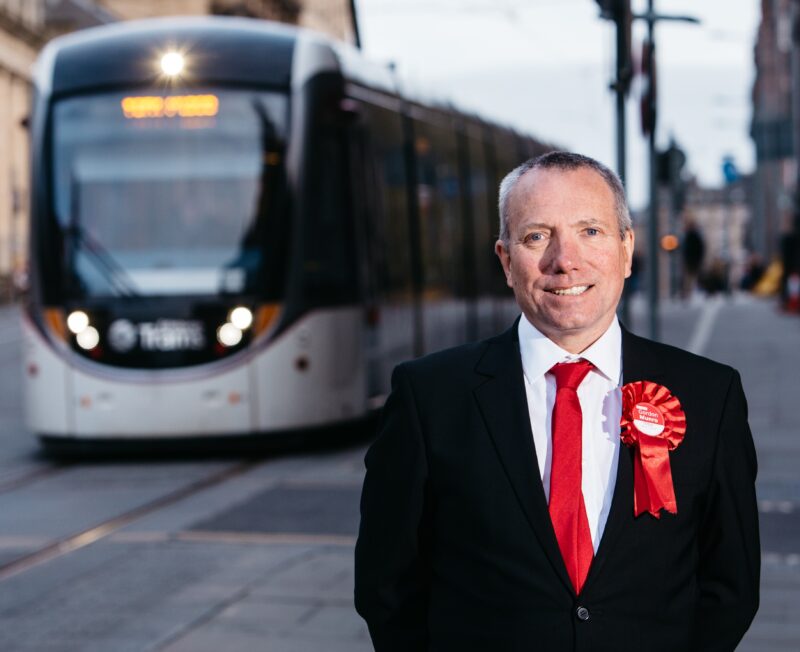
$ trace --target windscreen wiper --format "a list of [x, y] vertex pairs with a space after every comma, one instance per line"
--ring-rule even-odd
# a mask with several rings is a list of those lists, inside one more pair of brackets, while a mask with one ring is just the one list
[[87, 253], [86, 259], [92, 263], [101, 273], [106, 281], [115, 293], [115, 296], [136, 297], [142, 296], [135, 283], [127, 271], [108, 251], [100, 242], [89, 234], [81, 224], [79, 220], [80, 201], [77, 183], [73, 180], [71, 185], [72, 195], [70, 221], [66, 229], [67, 241], [70, 245], [70, 254], [66, 257], [72, 269], [72, 274], [76, 273], [76, 258], [79, 251]]

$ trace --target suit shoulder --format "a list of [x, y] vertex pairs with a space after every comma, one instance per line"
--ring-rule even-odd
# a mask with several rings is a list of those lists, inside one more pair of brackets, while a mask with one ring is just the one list
[[651, 353], [662, 365], [679, 374], [690, 374], [697, 377], [720, 379], [725, 378], [729, 379], [733, 375], [738, 373], [734, 368], [728, 365], [688, 351], [675, 346], [659, 342], [628, 333], [629, 337], [639, 345], [647, 348]]
[[502, 335], [480, 341], [461, 345], [434, 352], [398, 365], [397, 370], [414, 378], [434, 379], [439, 378], [453, 378], [473, 371], [492, 341], [503, 336]]
[[488, 345], [489, 340], [484, 340], [445, 349], [428, 354], [416, 359], [402, 363], [398, 367], [413, 375], [423, 374], [421, 375], [444, 373], [449, 371], [456, 372], [460, 370], [472, 370], [482, 355]]

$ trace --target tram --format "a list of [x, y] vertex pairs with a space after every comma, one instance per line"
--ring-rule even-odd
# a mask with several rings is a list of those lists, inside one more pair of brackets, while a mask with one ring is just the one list
[[516, 310], [492, 251], [496, 232], [496, 187], [503, 173], [528, 157], [548, 150], [545, 144], [402, 88], [391, 69], [366, 61], [357, 51], [305, 30], [249, 19], [212, 17], [136, 21], [86, 30], [52, 40], [37, 60], [31, 129], [32, 159], [29, 296], [24, 314], [23, 376], [27, 426], [44, 445], [266, 435], [360, 419], [379, 406], [388, 391], [391, 367], [403, 360], [497, 332], [508, 325]]

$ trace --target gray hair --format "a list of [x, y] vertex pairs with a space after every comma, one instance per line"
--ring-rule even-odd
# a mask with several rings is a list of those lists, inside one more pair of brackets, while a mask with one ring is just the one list
[[510, 199], [518, 181], [528, 171], [536, 169], [555, 169], [565, 171], [570, 171], [585, 168], [593, 170], [599, 174], [612, 192], [615, 202], [615, 209], [621, 238], [625, 237], [626, 232], [632, 229], [632, 222], [623, 186], [618, 176], [610, 169], [595, 159], [580, 154], [562, 151], [554, 151], [529, 159], [508, 173], [502, 181], [499, 190], [500, 239], [507, 247], [510, 241], [509, 224], [509, 209]]

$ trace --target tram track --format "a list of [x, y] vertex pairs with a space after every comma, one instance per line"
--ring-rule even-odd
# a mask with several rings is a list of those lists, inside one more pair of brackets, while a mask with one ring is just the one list
[[76, 533], [57, 539], [31, 552], [0, 565], [0, 583], [43, 564], [78, 550], [106, 538], [130, 524], [161, 509], [172, 505], [209, 488], [222, 484], [259, 466], [264, 461], [249, 461], [236, 464], [170, 492]]
[[36, 483], [36, 482], [56, 476], [75, 466], [70, 463], [59, 463], [54, 465], [41, 466], [24, 473], [17, 477], [13, 477], [6, 480], [0, 480], [0, 495], [5, 494]]

